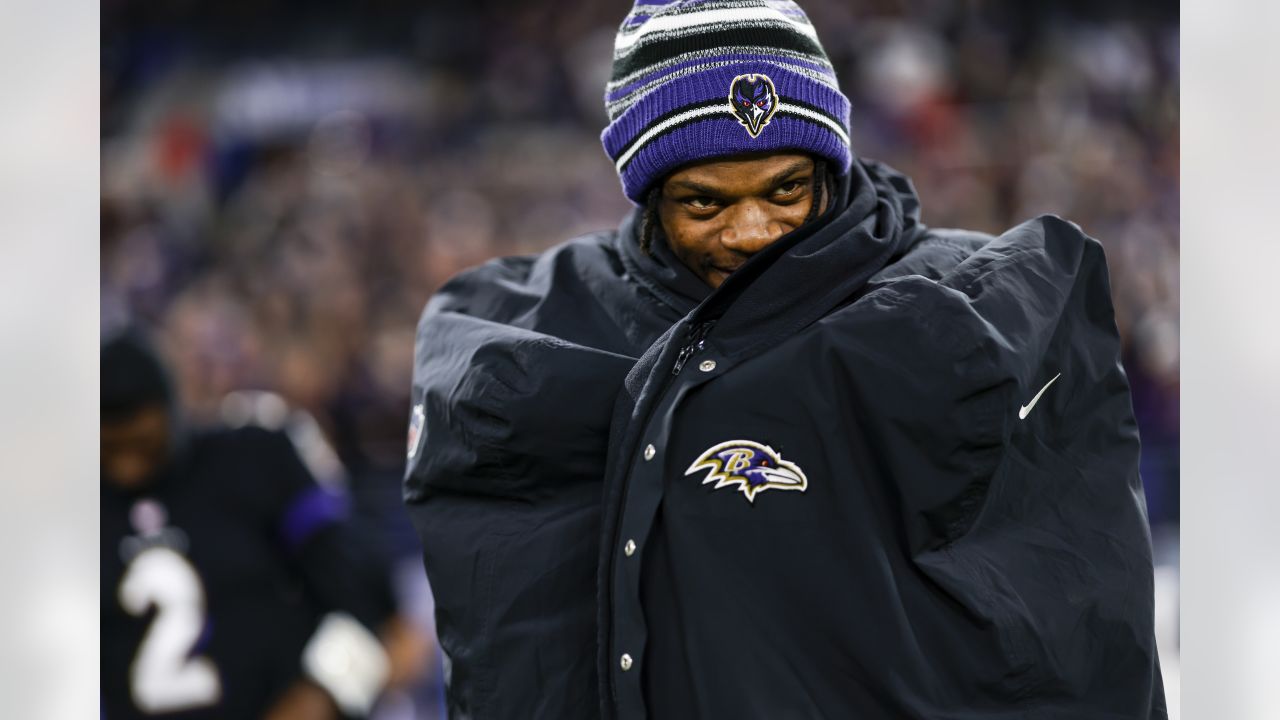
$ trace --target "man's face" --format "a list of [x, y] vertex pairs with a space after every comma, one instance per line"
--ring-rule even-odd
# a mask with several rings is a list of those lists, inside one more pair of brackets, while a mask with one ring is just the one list
[[124, 489], [136, 489], [145, 485], [164, 465], [168, 458], [170, 447], [169, 415], [167, 410], [162, 404], [145, 407], [126, 419], [101, 423], [101, 472], [104, 480]]
[[716, 288], [752, 256], [803, 223], [812, 205], [814, 162], [809, 155], [787, 153], [755, 157], [714, 160], [684, 168], [668, 177], [662, 187], [659, 216], [670, 247], [677, 257], [712, 288]]

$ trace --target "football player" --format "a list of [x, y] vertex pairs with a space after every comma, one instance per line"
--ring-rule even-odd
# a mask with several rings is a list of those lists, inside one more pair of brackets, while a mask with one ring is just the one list
[[105, 341], [101, 353], [101, 681], [105, 717], [317, 719], [366, 715], [386, 684], [408, 679], [421, 668], [427, 642], [396, 614], [387, 570], [349, 529], [343, 496], [316, 484], [286, 434], [258, 427], [198, 430], [183, 427], [165, 369], [141, 336], [128, 332]]

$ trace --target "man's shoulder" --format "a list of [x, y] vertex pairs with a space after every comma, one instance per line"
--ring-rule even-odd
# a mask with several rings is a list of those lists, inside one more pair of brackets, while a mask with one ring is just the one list
[[623, 273], [616, 244], [617, 230], [607, 230], [583, 234], [536, 253], [498, 257], [460, 272], [444, 284], [427, 303], [423, 318], [442, 312], [455, 312], [482, 317], [501, 317], [566, 286], [588, 283], [595, 277], [620, 277]]
[[1060, 304], [1052, 299], [1068, 296], [1077, 285], [1088, 282], [1106, 265], [1100, 244], [1074, 224], [1054, 215], [1043, 215], [1025, 221], [997, 235], [972, 230], [923, 228], [906, 251], [871, 278], [854, 300], [833, 312], [828, 323], [833, 331], [869, 312], [874, 316], [893, 315], [905, 328], [913, 322], [931, 329], [926, 334], [948, 334], [968, 326], [957, 318], [974, 316], [979, 304], [988, 313], [1002, 304], [1034, 302], [1056, 306]]
[[256, 420], [232, 425], [222, 424], [199, 425], [191, 429], [189, 439], [192, 450], [211, 453], [246, 453], [251, 455], [268, 450], [277, 450], [288, 443], [288, 437], [282, 429], [264, 424]]
[[870, 286], [874, 287], [879, 283], [908, 276], [922, 276], [936, 281], [994, 240], [996, 236], [979, 231], [951, 228], [921, 227], [904, 252], [894, 259], [870, 279]]
[[236, 483], [243, 479], [247, 485], [253, 485], [258, 475], [275, 473], [285, 464], [293, 460], [297, 453], [287, 433], [282, 429], [272, 428], [254, 424], [247, 424], [242, 426], [203, 426], [192, 430], [187, 439], [187, 453], [194, 466], [203, 470], [216, 468], [220, 471], [214, 474], [233, 473], [236, 477]]
[[1101, 244], [1085, 233], [1079, 225], [1055, 215], [1045, 214], [1027, 220], [1007, 230], [975, 250], [942, 279], [943, 284], [954, 288], [979, 287], [1008, 281], [1019, 282], [1043, 289], [1045, 282], [1034, 282], [1035, 278], [1054, 278], [1059, 291], [1066, 292], [1070, 286], [1082, 281], [1100, 271], [1105, 272], [1106, 261]]
[[496, 257], [476, 266], [463, 270], [452, 278], [441, 288], [441, 293], [455, 286], [473, 283], [486, 283], [498, 281], [528, 281], [538, 268], [563, 262], [567, 260], [592, 259], [616, 256], [615, 241], [617, 230], [586, 233], [558, 243], [538, 252]]
[[999, 258], [1028, 251], [1043, 253], [1069, 253], [1089, 247], [1100, 249], [1099, 243], [1091, 238], [1077, 225], [1056, 215], [1044, 214], [1024, 221], [997, 235], [982, 231], [954, 228], [922, 227], [908, 249], [870, 279], [871, 288], [885, 281], [916, 275], [937, 281], [967, 265], [986, 264]]

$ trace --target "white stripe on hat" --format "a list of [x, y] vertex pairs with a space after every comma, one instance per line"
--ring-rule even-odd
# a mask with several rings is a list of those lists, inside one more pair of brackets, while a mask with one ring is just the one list
[[779, 102], [778, 108], [777, 112], [781, 113], [797, 115], [824, 124], [837, 134], [846, 145], [850, 145], [850, 140], [846, 131], [841, 125], [824, 114], [816, 112], [807, 108], [783, 102]]
[[[740, 59], [733, 58], [725, 60], [695, 65], [666, 75], [660, 76], [613, 102], [606, 103], [606, 110], [611, 120], [615, 119], [632, 106], [643, 95], [653, 89], [672, 80], [700, 72], [743, 63]], [[807, 66], [795, 65], [780, 61], [761, 60], [757, 63], [770, 65], [802, 75], [835, 91], [840, 92], [838, 85], [828, 76]]]
[[642, 148], [655, 136], [674, 125], [699, 117], [721, 114], [733, 114], [726, 101], [724, 105], [696, 108], [671, 117], [653, 126], [634, 141], [626, 151], [615, 161], [615, 167], [619, 173], [632, 156]]
[[615, 42], [615, 53], [626, 51], [647, 35], [709, 24], [724, 24], [728, 26], [751, 22], [766, 21], [778, 21], [783, 22], [817, 42], [818, 38], [815, 30], [812, 26], [773, 8], [734, 8], [710, 10], [679, 15], [669, 15], [654, 17], [640, 25], [633, 31], [623, 31], [618, 33]]
[[660, 72], [672, 66], [693, 60], [735, 55], [755, 55], [776, 56], [781, 60], [786, 59], [805, 61], [825, 69], [831, 75], [827, 83], [835, 86], [835, 72], [825, 55], [818, 55], [757, 45], [732, 45], [680, 53], [664, 60], [639, 69], [626, 76], [609, 81], [606, 85], [606, 93], [611, 93], [619, 88], [630, 84], [642, 77]]

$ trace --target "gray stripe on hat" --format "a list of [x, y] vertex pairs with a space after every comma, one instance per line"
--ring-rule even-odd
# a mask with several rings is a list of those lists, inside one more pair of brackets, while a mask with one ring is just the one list
[[752, 54], [778, 57], [807, 62], [824, 67], [830, 72], [830, 81], [834, 82], [835, 72], [826, 56], [800, 52], [767, 46], [753, 45], [741, 45], [739, 46], [720, 46], [680, 54], [646, 66], [623, 77], [607, 82], [605, 88], [606, 94], [631, 83], [644, 76], [687, 61], [720, 56], [727, 54]]
[[[782, 2], [767, 0], [709, 0], [693, 4], [635, 5], [631, 12], [626, 16], [621, 24], [620, 32], [633, 32], [638, 28], [639, 24], [657, 16], [685, 15], [708, 10], [728, 8], [771, 8], [799, 22], [812, 24], [801, 8], [793, 2]], [[636, 18], [642, 16], [647, 20], [637, 22]]]
[[[662, 75], [611, 103], [606, 103], [606, 108], [610, 122], [623, 114], [645, 94], [654, 88], [672, 80], [699, 72], [741, 63], [739, 58], [699, 64], [666, 75]], [[773, 66], [803, 75], [840, 93], [839, 85], [834, 78], [808, 67], [767, 60], [752, 60], [754, 62]]]
[[795, 23], [776, 19], [762, 19], [728, 22], [712, 22], [666, 30], [656, 30], [646, 31], [634, 42], [626, 43], [616, 42], [613, 54], [614, 61], [627, 57], [643, 47], [671, 40], [688, 38], [699, 35], [749, 28], [756, 29], [769, 29], [793, 33], [805, 37], [814, 44], [820, 46], [816, 33], [801, 32]]

